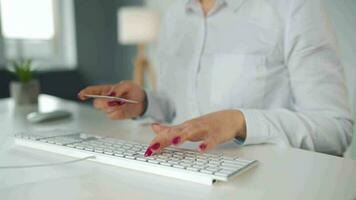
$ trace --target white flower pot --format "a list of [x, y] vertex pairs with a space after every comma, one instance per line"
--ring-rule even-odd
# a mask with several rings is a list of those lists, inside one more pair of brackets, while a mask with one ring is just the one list
[[27, 83], [23, 83], [15, 81], [11, 82], [10, 85], [10, 94], [16, 105], [22, 105], [37, 104], [40, 91], [40, 85], [38, 80], [31, 80], [31, 81]]

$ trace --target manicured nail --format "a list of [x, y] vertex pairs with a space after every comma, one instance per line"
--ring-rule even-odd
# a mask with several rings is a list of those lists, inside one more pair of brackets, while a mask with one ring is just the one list
[[110, 101], [106, 104], [109, 104], [107, 105], [111, 107], [120, 105], [119, 102], [115, 101]]
[[109, 93], [108, 96], [116, 96], [116, 93], [113, 91]]
[[145, 153], [144, 156], [147, 157], [151, 156], [153, 152], [150, 148], [148, 148]]
[[181, 139], [181, 138], [182, 137], [178, 136], [174, 138], [173, 139], [171, 143], [174, 145], [176, 145], [180, 143]]
[[118, 105], [121, 105], [119, 106], [126, 104], [126, 102], [124, 101], [118, 101]]
[[204, 151], [207, 147], [207, 145], [203, 143], [199, 145], [200, 150]]
[[150, 147], [152, 150], [158, 150], [160, 147], [160, 143], [156, 143], [154, 144]]
[[80, 96], [80, 93], [78, 93], [77, 96], [80, 100], [81, 97]]

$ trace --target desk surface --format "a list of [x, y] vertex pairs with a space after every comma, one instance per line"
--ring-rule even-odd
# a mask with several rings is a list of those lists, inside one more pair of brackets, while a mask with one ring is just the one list
[[[238, 177], [229, 182], [220, 182], [212, 186], [202, 185], [183, 181], [86, 161], [70, 165], [41, 168], [0, 170], [0, 199], [33, 199], [37, 200], [46, 199], [153, 199], [248, 199], [332, 199], [356, 199], [356, 161], [341, 158], [292, 148], [282, 148], [269, 145], [257, 145], [242, 148], [232, 142], [219, 146], [215, 151], [260, 160], [259, 166]], [[0, 165], [40, 163], [56, 162], [67, 160], [68, 157], [36, 150], [15, 146], [12, 137], [13, 133], [22, 130], [49, 130], [55, 128], [62, 128], [87, 131], [91, 133], [106, 135], [123, 139], [142, 142], [149, 142], [154, 135], [148, 127], [133, 121], [112, 121], [105, 118], [103, 114], [93, 109], [89, 106], [45, 95], [41, 95], [39, 107], [29, 106], [15, 107], [10, 99], [0, 100]], [[63, 108], [73, 112], [73, 118], [59, 121], [35, 125], [29, 124], [25, 119], [26, 114], [37, 109], [44, 111], [52, 110], [57, 108]], [[194, 147], [193, 142], [185, 147]]]

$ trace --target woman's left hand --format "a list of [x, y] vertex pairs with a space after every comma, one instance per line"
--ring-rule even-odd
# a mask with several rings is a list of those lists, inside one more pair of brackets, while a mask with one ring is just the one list
[[239, 110], [226, 110], [208, 114], [185, 122], [179, 125], [173, 126], [167, 126], [156, 123], [152, 124], [152, 130], [156, 133], [156, 137], [152, 141], [150, 145], [146, 151], [145, 156], [150, 156], [162, 150], [162, 149], [171, 145], [179, 145], [187, 141], [202, 141], [198, 149], [201, 152], [205, 152], [219, 144], [230, 140], [234, 138], [245, 139], [246, 135], [246, 128], [244, 116]]

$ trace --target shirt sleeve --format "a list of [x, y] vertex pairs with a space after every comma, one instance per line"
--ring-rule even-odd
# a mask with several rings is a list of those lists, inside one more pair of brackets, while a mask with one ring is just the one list
[[147, 99], [147, 109], [145, 113], [142, 117], [149, 117], [159, 122], [171, 122], [175, 116], [175, 112], [174, 107], [167, 97], [161, 92], [161, 95], [160, 93], [156, 93], [152, 91], [146, 91]]
[[289, 9], [285, 24], [284, 47], [286, 68], [288, 66], [292, 95], [293, 109], [275, 109], [271, 110], [245, 109], [241, 110], [245, 117], [247, 130], [247, 136], [244, 142], [245, 145], [251, 144], [272, 143], [280, 145], [297, 147], [325, 153], [340, 155], [344, 152], [351, 141], [352, 127], [353, 123], [351, 117], [346, 87], [343, 75], [343, 70], [338, 55], [334, 33], [323, 6], [320, 0], [294, 0]]

